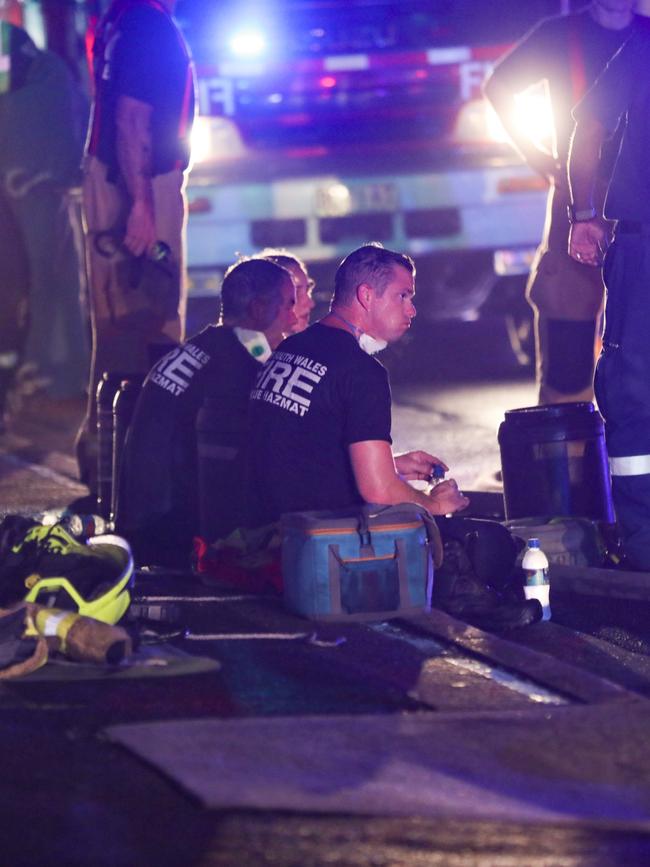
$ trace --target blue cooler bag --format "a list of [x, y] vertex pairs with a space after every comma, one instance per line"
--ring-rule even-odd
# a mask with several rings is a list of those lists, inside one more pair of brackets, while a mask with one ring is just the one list
[[403, 615], [421, 613], [430, 608], [434, 566], [440, 564], [442, 548], [438, 529], [432, 517], [423, 509], [413, 504], [407, 503], [394, 506], [360, 506], [358, 510], [298, 512], [283, 515], [281, 521], [282, 549], [282, 569], [285, 605], [292, 611], [318, 620], [382, 620]]

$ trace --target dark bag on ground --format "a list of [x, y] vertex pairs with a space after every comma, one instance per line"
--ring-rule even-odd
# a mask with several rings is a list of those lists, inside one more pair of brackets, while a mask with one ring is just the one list
[[518, 578], [516, 566], [518, 554], [526, 544], [513, 536], [508, 529], [498, 522], [480, 518], [451, 517], [436, 519], [442, 539], [445, 557], [442, 566], [442, 570], [458, 570], [471, 573], [480, 583], [500, 591], [507, 589]]
[[341, 511], [299, 512], [283, 515], [281, 522], [282, 552], [282, 570], [285, 603], [289, 609], [306, 617], [323, 620], [380, 620], [422, 612], [430, 608], [435, 564], [440, 565], [442, 554], [440, 537], [435, 521], [426, 511], [413, 504], [406, 503], [393, 506], [361, 506], [357, 509]]

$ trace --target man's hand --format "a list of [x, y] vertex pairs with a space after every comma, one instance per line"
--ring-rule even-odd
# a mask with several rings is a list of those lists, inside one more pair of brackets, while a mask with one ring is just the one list
[[428, 479], [433, 465], [438, 464], [447, 469], [446, 465], [433, 456], [425, 452], [412, 452], [394, 459], [389, 442], [381, 440], [352, 443], [349, 447], [350, 458], [355, 481], [362, 499], [369, 503], [376, 503], [390, 505], [407, 502], [415, 503], [429, 511], [435, 510], [435, 514], [443, 515], [464, 508], [469, 502], [458, 490], [455, 480], [446, 481], [439, 484], [431, 496], [412, 487], [400, 474], [404, 469], [412, 479]]
[[589, 221], [573, 223], [570, 228], [569, 239], [569, 255], [580, 263], [600, 268], [609, 243], [610, 235], [608, 224], [601, 219], [595, 218]]
[[139, 256], [148, 251], [157, 240], [154, 215], [152, 209], [144, 201], [135, 201], [128, 216], [124, 241], [124, 246], [135, 256]]
[[449, 468], [445, 463], [438, 458], [422, 450], [418, 450], [394, 456], [396, 468], [401, 477], [408, 480], [430, 480], [435, 465], [441, 466], [446, 473]]
[[470, 500], [459, 491], [457, 483], [454, 479], [448, 479], [437, 485], [428, 496], [431, 503], [429, 510], [433, 515], [443, 515], [452, 514], [466, 508], [469, 504]]

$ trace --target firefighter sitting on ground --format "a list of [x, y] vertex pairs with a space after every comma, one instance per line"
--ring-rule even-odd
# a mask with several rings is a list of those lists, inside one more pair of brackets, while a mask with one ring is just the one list
[[295, 288], [288, 270], [259, 257], [238, 262], [227, 271], [221, 288], [222, 322], [210, 326], [171, 351], [152, 367], [144, 383], [126, 439], [118, 488], [116, 527], [132, 543], [136, 562], [187, 566], [193, 537], [199, 530], [198, 476], [195, 420], [207, 399], [214, 413], [223, 417], [223, 428], [227, 430], [229, 460], [223, 462], [222, 482], [212, 504], [215, 536], [226, 535], [241, 523], [242, 459], [241, 449], [246, 423], [249, 393], [261, 366], [282, 339], [295, 328]]

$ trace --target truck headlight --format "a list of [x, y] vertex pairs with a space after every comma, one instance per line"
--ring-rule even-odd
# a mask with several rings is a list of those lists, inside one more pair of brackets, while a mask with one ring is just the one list
[[524, 133], [536, 144], [545, 147], [549, 150], [553, 148], [554, 140], [554, 124], [550, 101], [545, 86], [535, 86], [517, 95], [515, 99], [516, 105], [515, 120], [520, 130]]
[[222, 160], [242, 158], [246, 154], [246, 149], [241, 136], [235, 124], [228, 118], [203, 116], [199, 115], [195, 119], [192, 131], [191, 142], [192, 165], [196, 165], [214, 160]]
[[211, 149], [211, 137], [210, 122], [211, 118], [199, 116], [194, 119], [191, 136], [191, 158], [193, 164], [205, 162], [210, 157]]
[[[536, 85], [516, 95], [512, 120], [519, 130], [537, 145], [553, 153], [555, 133], [551, 105], [545, 85]], [[509, 137], [496, 113], [486, 101], [487, 111], [487, 120], [490, 137], [493, 141], [502, 142], [509, 142]]]

